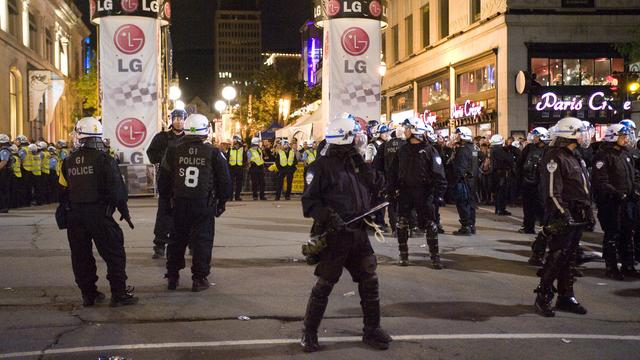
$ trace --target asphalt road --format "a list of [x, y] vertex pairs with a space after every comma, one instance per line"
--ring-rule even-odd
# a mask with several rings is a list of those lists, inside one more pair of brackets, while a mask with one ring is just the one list
[[[577, 296], [590, 312], [584, 316], [560, 313], [552, 320], [533, 314], [534, 287], [538, 284], [534, 268], [526, 265], [531, 237], [517, 233], [519, 208], [514, 210], [514, 217], [496, 217], [491, 210], [478, 210], [478, 236], [471, 237], [441, 236], [440, 244], [446, 270], [436, 271], [429, 268], [423, 238], [410, 239], [411, 267], [397, 267], [397, 243], [393, 237], [381, 244], [372, 239], [379, 261], [383, 326], [396, 339], [388, 352], [372, 351], [360, 342], [362, 324], [356, 285], [346, 273], [332, 293], [327, 314], [320, 331], [322, 350], [314, 354], [302, 354], [298, 343], [306, 301], [314, 282], [313, 269], [304, 263], [299, 247], [307, 237], [311, 221], [302, 218], [299, 201], [273, 202], [229, 202], [226, 213], [218, 220], [210, 290], [191, 294], [189, 269], [183, 270], [179, 291], [169, 292], [165, 289], [163, 260], [151, 260], [152, 232], [156, 209], [153, 199], [139, 199], [129, 202], [136, 230], [124, 229], [129, 280], [141, 300], [137, 306], [113, 309], [105, 305], [83, 309], [79, 292], [74, 284], [65, 232], [57, 230], [53, 217], [53, 206], [35, 207], [0, 215], [0, 359], [92, 359], [117, 355], [132, 359], [279, 359], [283, 358], [340, 359], [640, 359], [640, 281], [615, 282], [604, 277], [604, 265], [600, 262], [586, 264], [585, 276], [576, 283]], [[458, 227], [455, 209], [451, 206], [442, 209], [443, 222], [448, 234]], [[601, 232], [586, 234], [583, 245], [600, 252]], [[99, 287], [108, 294], [104, 263], [98, 259]]]

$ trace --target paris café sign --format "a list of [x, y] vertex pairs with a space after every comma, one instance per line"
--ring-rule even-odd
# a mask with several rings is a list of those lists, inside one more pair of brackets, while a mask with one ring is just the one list
[[[579, 99], [575, 98], [575, 97], [570, 100], [564, 100], [551, 91], [542, 95], [539, 102], [535, 106], [537, 111], [553, 110], [562, 111], [570, 110], [581, 111], [586, 105], [591, 110], [595, 111], [610, 110], [615, 110], [614, 105], [610, 102], [602, 91], [594, 92], [587, 100], [585, 105], [585, 98]], [[631, 101], [626, 101], [622, 104], [622, 108], [625, 112], [631, 110], [632, 105]]]

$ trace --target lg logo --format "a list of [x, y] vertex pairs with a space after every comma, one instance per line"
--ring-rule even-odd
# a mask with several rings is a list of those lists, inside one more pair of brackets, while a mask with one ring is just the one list
[[131, 13], [137, 11], [139, 6], [139, 0], [122, 0], [121, 2], [121, 6], [124, 11], [127, 12]]
[[358, 56], [364, 54], [368, 50], [370, 41], [367, 33], [362, 28], [356, 27], [351, 27], [344, 32], [341, 39], [342, 46], [345, 51], [349, 54], [353, 56]]
[[[132, 24], [128, 24], [122, 26], [116, 30], [114, 37], [114, 42], [119, 51], [127, 55], [132, 55], [137, 53], [144, 47], [145, 41], [144, 31], [137, 26]], [[134, 1], [136, 0], [129, 0]]]
[[119, 122], [116, 128], [116, 136], [119, 142], [123, 145], [130, 148], [136, 147], [142, 144], [146, 138], [147, 132], [146, 127], [144, 123], [138, 119], [134, 118], [126, 118]]

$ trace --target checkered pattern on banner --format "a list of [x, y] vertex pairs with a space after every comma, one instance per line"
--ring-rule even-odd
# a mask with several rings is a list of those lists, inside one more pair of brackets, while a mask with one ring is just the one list
[[378, 84], [372, 85], [358, 82], [356, 83], [351, 83], [340, 90], [339, 96], [341, 104], [345, 106], [359, 106], [363, 105], [368, 106], [374, 106], [378, 104], [380, 100], [380, 87]]
[[156, 101], [158, 97], [156, 84], [147, 82], [138, 82], [134, 83], [130, 82], [122, 83], [117, 87], [111, 90], [111, 93], [115, 101], [118, 106], [150, 105], [155, 105]]

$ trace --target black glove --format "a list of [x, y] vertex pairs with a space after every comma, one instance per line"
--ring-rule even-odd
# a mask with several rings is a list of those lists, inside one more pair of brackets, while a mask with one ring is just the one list
[[135, 227], [131, 220], [129, 213], [124, 213], [126, 214], [121, 214], [120, 221], [125, 220], [130, 228], [130, 229], [134, 229]]
[[219, 217], [225, 212], [226, 208], [226, 202], [224, 201], [219, 200], [217, 203], [216, 208], [215, 217]]
[[337, 232], [341, 230], [345, 227], [345, 223], [341, 217], [335, 211], [331, 211], [326, 223], [326, 228], [328, 232]]
[[434, 205], [441, 207], [445, 205], [445, 202], [443, 198], [441, 197], [435, 197], [434, 200]]
[[615, 200], [622, 201], [624, 201], [627, 197], [628, 196], [624, 193], [620, 192], [616, 192], [614, 195]]
[[561, 215], [563, 224], [567, 226], [571, 225], [571, 224], [575, 223], [573, 218], [569, 211], [566, 211], [562, 214]]

